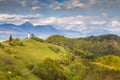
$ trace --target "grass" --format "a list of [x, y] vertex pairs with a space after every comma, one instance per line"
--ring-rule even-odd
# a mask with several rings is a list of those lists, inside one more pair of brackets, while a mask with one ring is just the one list
[[[66, 53], [65, 49], [59, 46], [52, 45], [58, 48], [60, 50], [59, 53], [54, 52], [54, 51], [49, 48], [49, 44], [50, 46], [51, 44], [39, 42], [31, 39], [27, 39], [22, 41], [24, 45], [22, 46], [12, 46], [8, 45], [8, 42], [2, 42], [1, 44], [5, 46], [4, 48], [0, 48], [0, 70], [1, 74], [6, 74], [9, 75], [8, 73], [10, 70], [12, 74], [17, 73], [19, 73], [25, 77], [25, 80], [41, 80], [35, 75], [34, 75], [30, 69], [28, 69], [27, 65], [28, 63], [32, 63], [34, 65], [41, 62], [42, 61], [47, 58], [56, 59], [60, 59], [60, 55], [62, 54], [66, 54]], [[0, 76], [1, 78], [1, 75]]]

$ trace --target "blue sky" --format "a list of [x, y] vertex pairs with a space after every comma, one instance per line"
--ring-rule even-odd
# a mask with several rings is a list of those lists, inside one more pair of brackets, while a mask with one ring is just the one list
[[119, 34], [120, 30], [120, 0], [0, 0], [0, 24], [7, 23], [21, 24], [27, 21], [28, 21], [34, 24], [35, 25], [48, 25], [46, 24], [53, 25], [59, 29], [72, 30], [79, 31], [85, 34], [87, 32], [93, 32], [97, 30], [106, 30], [113, 33]]

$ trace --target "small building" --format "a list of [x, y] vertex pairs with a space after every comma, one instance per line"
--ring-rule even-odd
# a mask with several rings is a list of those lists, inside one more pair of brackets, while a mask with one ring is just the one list
[[27, 36], [28, 38], [32, 38], [31, 37], [30, 31]]

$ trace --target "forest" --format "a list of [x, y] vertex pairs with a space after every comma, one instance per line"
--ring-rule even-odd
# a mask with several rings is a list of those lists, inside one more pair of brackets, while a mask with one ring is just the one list
[[55, 35], [51, 36], [45, 40], [39, 39], [39, 38], [34, 36], [34, 35], [29, 39], [27, 38], [23, 40], [17, 39], [19, 38], [13, 39], [10, 35], [10, 39], [6, 41], [0, 43], [0, 80], [120, 80], [120, 37], [116, 35], [110, 34], [106, 34], [108, 35], [93, 36], [82, 38], [68, 38], [64, 36], [59, 35]]

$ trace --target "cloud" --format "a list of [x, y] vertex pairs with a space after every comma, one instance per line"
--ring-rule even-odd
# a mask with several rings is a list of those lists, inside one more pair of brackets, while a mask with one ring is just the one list
[[75, 16], [77, 17], [64, 17], [60, 18], [56, 17], [52, 17], [44, 19], [43, 18], [40, 22], [40, 24], [61, 24], [74, 25], [80, 25], [84, 24], [84, 23], [83, 19], [87, 17], [79, 16]]
[[65, 0], [61, 1], [53, 0], [0, 0], [0, 7], [1, 13], [19, 14], [24, 14], [37, 13], [41, 13], [43, 11], [44, 13], [45, 9], [47, 12], [47, 10], [51, 10], [51, 9], [55, 11], [58, 10], [62, 10], [66, 12], [64, 13], [67, 13], [66, 10], [69, 11], [76, 10], [76, 13], [82, 11], [81, 14], [82, 12], [84, 13], [88, 12], [88, 15], [90, 11], [96, 11], [95, 14], [98, 10], [98, 12], [103, 11], [103, 12], [106, 11], [116, 10], [116, 11], [119, 12], [119, 10], [117, 11], [120, 7], [119, 2], [120, 4], [120, 0]]
[[65, 30], [72, 30], [79, 31], [83, 33], [94, 32], [95, 30], [95, 32], [99, 30], [100, 31], [111, 31], [113, 32], [120, 31], [120, 21], [115, 21], [120, 19], [120, 17], [110, 17], [107, 15], [108, 16], [102, 15], [98, 16], [79, 16], [63, 17], [52, 17], [44, 19], [41, 19], [41, 20], [37, 22], [37, 24], [48, 25], [46, 24], [53, 25], [57, 28]]
[[35, 25], [52, 25], [59, 29], [68, 30], [72, 30], [79, 31], [85, 33], [98, 30], [108, 30], [113, 32], [120, 31], [120, 20], [119, 22], [120, 17], [110, 17], [107, 15], [108, 16], [103, 15], [97, 16], [77, 16], [61, 17], [55, 17], [43, 18], [41, 14], [29, 15], [22, 15], [12, 14], [14, 15], [8, 14], [0, 14], [0, 23], [13, 23], [18, 25], [23, 23], [27, 21], [28, 21], [34, 24]]
[[23, 15], [11, 14], [13, 15], [9, 14], [0, 14], [0, 23], [8, 23], [21, 24], [27, 21], [31, 22], [32, 23], [36, 21], [41, 19], [42, 15], [41, 14], [29, 15]]
[[25, 13], [30, 13], [31, 11], [31, 14], [33, 10], [34, 11], [42, 9], [46, 7], [46, 4], [43, 3], [38, 0], [1, 0], [0, 3], [0, 10], [5, 13], [22, 13], [20, 12]]
[[119, 9], [120, 7], [119, 2], [120, 4], [120, 0], [65, 0], [62, 2], [60, 2], [56, 0], [52, 0], [52, 2], [49, 6], [49, 8], [52, 8], [54, 10], [72, 10], [76, 9], [79, 10], [77, 9], [81, 10], [85, 9], [83, 10], [89, 10], [87, 9], [91, 10], [95, 10], [104, 11], [109, 10], [113, 9], [111, 10]]
[[120, 21], [114, 20], [112, 21], [111, 22], [111, 26], [116, 27], [116, 26], [120, 26]]
[[106, 23], [106, 21], [92, 21], [91, 24], [96, 25], [102, 25]]
[[84, 8], [85, 6], [85, 4], [81, 2], [79, 1], [81, 0], [68, 0], [70, 1], [65, 1], [62, 3], [55, 1], [49, 6], [51, 8], [55, 10], [59, 10], [62, 9], [66, 10], [67, 9], [68, 10], [76, 8]]
[[15, 34], [15, 32], [11, 31], [0, 31], [0, 34]]
[[33, 6], [32, 9], [33, 11], [41, 9], [41, 7], [37, 6]]

